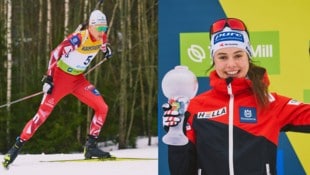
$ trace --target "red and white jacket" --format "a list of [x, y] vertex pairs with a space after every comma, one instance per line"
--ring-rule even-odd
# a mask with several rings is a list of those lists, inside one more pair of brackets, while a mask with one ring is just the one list
[[[275, 93], [270, 93], [269, 98], [270, 104], [267, 109], [260, 110], [256, 102], [251, 86], [251, 81], [246, 78], [235, 78], [227, 84], [226, 80], [218, 77], [214, 70], [210, 75], [210, 80], [211, 90], [197, 96], [191, 100], [187, 109], [189, 116], [186, 128], [186, 134], [189, 139], [194, 151], [184, 147], [184, 153], [185, 157], [194, 156], [197, 162], [196, 167], [203, 175], [276, 175], [276, 154], [279, 135], [281, 131], [295, 131], [310, 132], [310, 105], [299, 102], [290, 98], [279, 95]], [[169, 147], [170, 164], [170, 168], [175, 170], [178, 165], [172, 162], [176, 153], [182, 155], [182, 151], [174, 151], [181, 148]], [[183, 163], [183, 168], [188, 166], [193, 162]], [[263, 81], [269, 83], [267, 73]]]
[[63, 71], [72, 75], [77, 75], [81, 74], [85, 71], [97, 54], [100, 49], [107, 43], [107, 36], [105, 32], [101, 40], [96, 41], [88, 30], [88, 29], [71, 34], [64, 39], [51, 53], [47, 74], [48, 75], [52, 76], [54, 69], [56, 66], [63, 70]]

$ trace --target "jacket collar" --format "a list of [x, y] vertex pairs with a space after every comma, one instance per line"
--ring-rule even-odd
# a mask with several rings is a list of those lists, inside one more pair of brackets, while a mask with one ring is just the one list
[[[244, 78], [233, 78], [231, 82], [232, 92], [235, 95], [248, 91], [252, 91], [251, 88], [252, 84], [251, 80], [246, 77]], [[223, 79], [218, 76], [215, 70], [213, 70], [210, 74], [210, 85], [214, 91], [225, 94], [228, 94], [227, 85], [228, 85], [226, 79]], [[269, 80], [267, 74], [268, 73], [265, 73], [263, 79], [264, 82], [268, 85], [269, 85]]]

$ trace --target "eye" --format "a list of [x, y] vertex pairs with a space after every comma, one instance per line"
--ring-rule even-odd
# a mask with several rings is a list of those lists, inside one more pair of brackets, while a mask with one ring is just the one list
[[247, 57], [247, 56], [246, 52], [242, 51], [241, 51], [234, 53], [233, 58], [237, 59], [241, 59], [242, 58]]
[[222, 60], [226, 60], [228, 57], [229, 56], [225, 55], [220, 54], [222, 55], [218, 55], [217, 54], [216, 59]]
[[233, 57], [238, 58], [244, 57], [243, 56], [243, 54], [237, 54]]

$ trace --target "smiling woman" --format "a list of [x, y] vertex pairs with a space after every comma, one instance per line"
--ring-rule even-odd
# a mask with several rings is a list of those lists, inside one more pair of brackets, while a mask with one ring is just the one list
[[[240, 19], [232, 18], [218, 20], [214, 22], [210, 29], [211, 41], [211, 54], [213, 62], [211, 68], [216, 69], [210, 72], [210, 83], [211, 89], [202, 93], [190, 100], [185, 116], [185, 120], [188, 124], [183, 125], [185, 133], [189, 141], [186, 145], [168, 145], [169, 165], [171, 175], [193, 175], [199, 172], [203, 175], [239, 175], [260, 174], [264, 175], [277, 174], [276, 170], [278, 139], [281, 131], [295, 131], [310, 132], [310, 104], [306, 104], [273, 92], [268, 93], [269, 80], [267, 72], [265, 68], [255, 65], [252, 61], [252, 52], [248, 32], [245, 25]], [[172, 124], [168, 122], [163, 123], [166, 130], [176, 126], [180, 123], [174, 118], [180, 118], [181, 113], [177, 110], [171, 108], [171, 104], [164, 104], [163, 122], [166, 118], [172, 121], [177, 121]]]
[[227, 78], [231, 77], [236, 78], [240, 78], [245, 77], [249, 69], [249, 60], [248, 56], [245, 51], [242, 50], [238, 48], [230, 47], [228, 48], [223, 48], [215, 52], [213, 60], [215, 69], [219, 77], [226, 79]]

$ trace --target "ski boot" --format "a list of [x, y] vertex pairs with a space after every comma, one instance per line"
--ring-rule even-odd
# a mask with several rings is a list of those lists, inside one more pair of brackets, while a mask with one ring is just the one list
[[19, 152], [24, 144], [24, 140], [23, 142], [19, 137], [16, 140], [15, 144], [11, 147], [11, 148], [4, 156], [4, 161], [2, 163], [5, 168], [9, 168], [7, 167], [15, 160], [18, 155]]
[[92, 157], [101, 158], [110, 158], [111, 156], [109, 152], [105, 152], [101, 150], [97, 147], [97, 138], [91, 135], [88, 135], [88, 138], [85, 145], [84, 150], [84, 155], [85, 159], [91, 159]]

